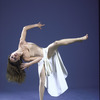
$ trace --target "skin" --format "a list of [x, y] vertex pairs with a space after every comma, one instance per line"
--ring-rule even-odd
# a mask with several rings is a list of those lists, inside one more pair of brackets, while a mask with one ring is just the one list
[[[30, 42], [26, 42], [25, 38], [26, 39], [27, 30], [29, 30], [29, 29], [37, 27], [41, 29], [42, 26], [44, 26], [44, 24], [41, 24], [39, 21], [39, 23], [31, 25], [30, 25], [23, 27], [23, 28], [20, 39], [19, 43], [18, 48], [16, 51], [11, 54], [10, 59], [13, 62], [15, 62], [19, 60], [21, 55], [22, 57], [23, 55], [23, 60], [27, 63], [22, 63], [21, 66], [22, 71], [23, 69], [27, 68], [33, 64], [38, 63], [43, 57], [43, 52], [42, 48], [41, 48], [35, 44]], [[67, 45], [75, 42], [81, 42], [79, 41], [87, 40], [88, 36], [88, 34], [85, 35], [85, 36], [77, 38], [64, 39], [58, 40], [54, 42], [49, 45], [48, 46], [48, 58], [52, 57], [53, 53], [54, 55], [55, 50], [59, 49], [57, 48], [63, 45]], [[39, 90], [40, 100], [43, 100], [44, 93], [45, 87], [44, 88], [45, 80], [45, 67], [43, 64], [43, 68], [40, 74]]]

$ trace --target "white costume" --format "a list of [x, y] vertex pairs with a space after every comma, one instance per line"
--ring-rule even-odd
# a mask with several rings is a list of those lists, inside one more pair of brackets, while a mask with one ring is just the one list
[[60, 55], [58, 51], [56, 50], [53, 56], [49, 59], [47, 57], [48, 52], [48, 48], [43, 48], [43, 56], [42, 61], [41, 59], [38, 63], [38, 69], [39, 77], [41, 72], [41, 71], [43, 67], [44, 64], [45, 66], [45, 73], [46, 71], [45, 75], [46, 73], [45, 82], [45, 86], [47, 89], [48, 93], [52, 96], [58, 96], [63, 93], [68, 89], [68, 86], [65, 79], [68, 75], [68, 73], [64, 65]]

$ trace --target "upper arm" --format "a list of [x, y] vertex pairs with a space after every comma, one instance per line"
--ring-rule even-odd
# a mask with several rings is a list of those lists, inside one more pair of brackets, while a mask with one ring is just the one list
[[26, 33], [27, 31], [26, 27], [24, 27], [21, 34], [20, 41], [25, 41], [26, 37]]

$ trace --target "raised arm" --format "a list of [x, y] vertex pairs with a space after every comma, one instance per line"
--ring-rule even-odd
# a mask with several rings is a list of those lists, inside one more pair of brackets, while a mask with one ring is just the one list
[[44, 24], [42, 24], [39, 22], [40, 23], [29, 25], [28, 25], [24, 27], [23, 28], [20, 39], [20, 41], [25, 41], [26, 37], [27, 30], [29, 30], [29, 29], [37, 27], [41, 29], [42, 26], [44, 26]]

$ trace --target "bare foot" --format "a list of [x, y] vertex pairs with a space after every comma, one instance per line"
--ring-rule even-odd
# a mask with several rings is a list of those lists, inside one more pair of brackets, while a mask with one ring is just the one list
[[81, 38], [83, 39], [81, 40], [87, 40], [88, 38], [88, 34], [87, 34]]

